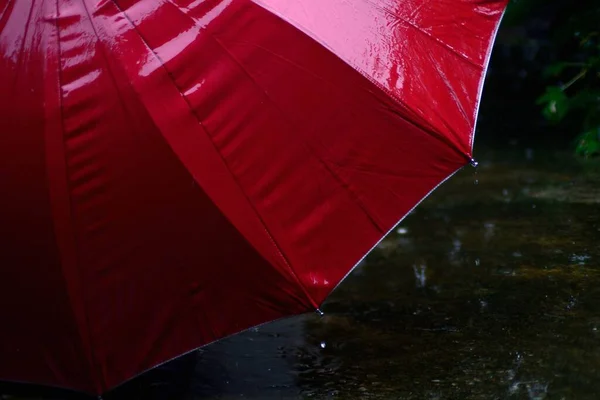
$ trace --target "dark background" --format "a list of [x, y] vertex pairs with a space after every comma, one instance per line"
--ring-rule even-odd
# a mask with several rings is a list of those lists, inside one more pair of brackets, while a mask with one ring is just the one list
[[[477, 141], [496, 146], [513, 146], [519, 144], [535, 148], [564, 148], [568, 145], [575, 152], [582, 133], [593, 129], [600, 130], [600, 0], [513, 0], [509, 5], [497, 37], [489, 68], [479, 116]], [[587, 73], [584, 77], [576, 81], [563, 91], [564, 97], [556, 97], [558, 105], [558, 118], [546, 118], [543, 113], [546, 103], [536, 104], [549, 87], [561, 88], [585, 69]], [[597, 155], [597, 150], [593, 149], [589, 156]]]

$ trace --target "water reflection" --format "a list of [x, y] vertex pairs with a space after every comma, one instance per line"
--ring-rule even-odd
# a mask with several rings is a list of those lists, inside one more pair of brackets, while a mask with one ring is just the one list
[[573, 254], [570, 259], [572, 261], [570, 262], [581, 264], [579, 265], [583, 265], [592, 257], [586, 254], [579, 255], [577, 254]]

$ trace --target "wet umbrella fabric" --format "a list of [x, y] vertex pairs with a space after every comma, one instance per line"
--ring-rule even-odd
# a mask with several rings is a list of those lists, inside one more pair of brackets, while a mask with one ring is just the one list
[[0, 380], [57, 386], [98, 394], [185, 352], [261, 323], [315, 309], [373, 246], [434, 188], [471, 160], [476, 117], [491, 47], [506, 1], [425, 0], [0, 0], [0, 8], [0, 305]]

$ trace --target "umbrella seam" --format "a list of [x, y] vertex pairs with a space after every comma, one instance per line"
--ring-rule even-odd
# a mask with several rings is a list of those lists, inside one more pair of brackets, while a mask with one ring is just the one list
[[[122, 106], [126, 111], [125, 103], [122, 98], [121, 93], [117, 86], [115, 77], [113, 72], [109, 64], [106, 54], [104, 46], [93, 21], [90, 14], [89, 10], [85, 2], [85, 0], [81, 0], [84, 5], [85, 10], [87, 14], [92, 28], [96, 37], [101, 48], [101, 54], [105, 61], [106, 65], [106, 70], [110, 76], [120, 100]], [[208, 327], [213, 337], [217, 338], [218, 336], [214, 328], [206, 316], [205, 312], [202, 310], [195, 310], [199, 311], [202, 316], [202, 320], [204, 324]], [[149, 354], [146, 357], [151, 358]], [[170, 326], [170, 324], [166, 324], [166, 326]], [[105, 383], [105, 389], [107, 386]]]
[[189, 101], [177, 84], [171, 72], [170, 72], [161, 58], [148, 43], [135, 24], [123, 9], [119, 5], [116, 0], [111, 0], [120, 13], [126, 18], [138, 35], [146, 47], [159, 62], [162, 67], [176, 89], [181, 95], [188, 107], [190, 111], [206, 135], [213, 146], [213, 150], [217, 153], [238, 188], [254, 212], [274, 247], [298, 284], [312, 306], [318, 309], [318, 304], [312, 297], [295, 272], [282, 249], [271, 233], [264, 220], [254, 204], [243, 189], [240, 182], [234, 174], [229, 165], [221, 153], [217, 148], [213, 140], [206, 127], [193, 109]]
[[[10, 5], [14, 6], [14, 4], [13, 4], [15, 0], [8, 0], [5, 6], [0, 14], [0, 26], [4, 27], [3, 21], [5, 16], [8, 18], [10, 14], [7, 10], [12, 6]], [[0, 29], [0, 33], [1, 33], [3, 29]]]
[[[309, 35], [308, 36], [313, 40], [317, 41], [320, 45], [329, 51], [360, 74], [362, 78], [366, 79], [380, 90], [384, 92], [385, 95], [403, 107], [404, 111], [411, 114], [411, 118], [418, 119], [423, 119], [399, 99], [394, 97], [395, 95], [383, 87], [380, 83], [375, 80], [359, 67], [342, 59], [325, 44]], [[318, 79], [323, 83], [329, 86], [333, 89], [339, 91], [339, 87], [312, 71], [303, 67], [283, 56], [255, 43], [251, 43], [242, 41], [236, 41], [236, 43], [244, 45], [250, 45], [260, 49], [281, 60]], [[254, 2], [282, 20], [283, 18], [270, 9], [265, 7], [256, 0]], [[360, 86], [361, 90], [373, 95], [377, 96], [370, 88], [366, 87]], [[404, 116], [399, 115], [405, 121], [413, 124], [421, 129], [425, 129], [412, 122]], [[306, 34], [302, 29], [301, 31]]]
[[[384, 230], [376, 220], [369, 213], [366, 206], [360, 198], [359, 194], [338, 174], [328, 164], [306, 141], [300, 140], [309, 153], [313, 156], [342, 188], [346, 190], [349, 195], [354, 201], [377, 231], [384, 232]], [[296, 130], [295, 126], [287, 114], [271, 97], [268, 93], [266, 89], [262, 87], [243, 65], [217, 37], [205, 26], [204, 31], [242, 71], [259, 91], [263, 93], [265, 97], [282, 115], [292, 130]], [[192, 20], [192, 22], [196, 23], [195, 19], [182, 11], [180, 7], [174, 4], [172, 0], [165, 0], [184, 15]], [[290, 263], [289, 267], [296, 273]]]
[[[445, 144], [462, 156], [469, 160], [471, 159], [470, 155], [463, 151], [445, 136], [442, 134], [437, 132], [436, 129], [421, 117], [399, 97], [390, 90], [386, 88], [379, 82], [373, 78], [361, 68], [355, 65], [350, 65], [361, 75], [380, 90], [391, 100], [393, 105], [400, 106], [400, 110], [386, 104], [386, 108], [387, 108], [407, 123], [416, 127], [424, 133]], [[452, 129], [445, 120], [441, 120], [446, 128], [452, 132]], [[408, 118], [402, 113], [405, 112], [410, 113], [412, 118]], [[374, 92], [373, 95], [377, 96]]]
[[[388, 105], [385, 106], [393, 113], [409, 124], [417, 128], [424, 133], [445, 144], [462, 156], [470, 159], [469, 155], [463, 151], [446, 137], [442, 134], [437, 132], [436, 129], [421, 117], [399, 97], [390, 90], [386, 88], [379, 82], [374, 79], [361, 68], [355, 65], [350, 65], [371, 83], [384, 93], [392, 102], [396, 106], [400, 106], [400, 110]], [[407, 118], [403, 113], [411, 113], [412, 118]], [[445, 125], [451, 132], [452, 130], [444, 120], [444, 127]]]
[[424, 30], [410, 21], [393, 12], [385, 7], [380, 6], [372, 0], [363, 0], [363, 1], [371, 4], [375, 7], [380, 9], [384, 12], [397, 19], [397, 23], [403, 22], [417, 31], [433, 40], [437, 43], [473, 66], [481, 70], [483, 66], [478, 64], [465, 55], [461, 53], [455, 49], [447, 43], [432, 35], [428, 32]]
[[19, 54], [17, 63], [16, 74], [13, 82], [13, 86], [12, 93], [14, 93], [17, 91], [15, 89], [17, 85], [20, 73], [22, 71], [21, 64], [23, 60], [24, 51], [25, 45], [27, 41], [27, 37], [29, 33], [30, 22], [32, 17], [35, 3], [34, 1], [31, 1], [31, 5], [25, 26], [25, 30], [23, 35], [23, 39], [19, 50]]
[[[367, 80], [378, 89], [397, 106], [400, 106], [401, 111], [395, 109], [385, 104], [383, 100], [378, 100], [382, 105], [404, 121], [452, 148], [460, 155], [470, 160], [471, 157], [456, 146], [442, 135], [437, 133], [433, 127], [427, 127], [428, 123], [424, 120], [399, 98], [359, 67], [340, 58], [345, 63], [358, 72], [361, 77]], [[240, 41], [241, 42], [235, 42], [244, 45], [252, 45], [294, 66], [303, 72], [311, 75], [330, 86], [335, 90], [339, 91], [339, 87], [324, 79], [324, 78], [284, 57], [270, 50], [259, 45]], [[360, 86], [360, 89], [378, 98], [380, 96], [368, 87]], [[282, 19], [278, 14], [262, 5], [255, 0], [254, 3], [272, 13], [279, 18]], [[339, 58], [335, 53], [324, 44], [309, 35], [311, 39], [316, 41], [322, 46]], [[446, 121], [442, 121], [444, 125], [449, 131], [453, 131]], [[403, 113], [410, 114], [411, 118], [407, 118]]]
[[[73, 232], [74, 216], [71, 194], [71, 188], [69, 183], [68, 170], [66, 151], [66, 144], [64, 140], [65, 131], [63, 103], [63, 82], [62, 77], [63, 73], [61, 60], [62, 54], [61, 38], [59, 21], [60, 17], [60, 11], [59, 0], [56, 0], [56, 17], [55, 21], [57, 44], [57, 61], [59, 92], [59, 108], [61, 131], [63, 138], [63, 154], [65, 162], [65, 180], [66, 194], [68, 205], [69, 224], [72, 238], [74, 257], [74, 265], [79, 285], [79, 295], [83, 297], [83, 281], [78, 261], [79, 257], [78, 246], [77, 240]], [[79, 332], [82, 341], [87, 342], [90, 372], [92, 376], [93, 383], [98, 384], [95, 380], [98, 376], [97, 359], [92, 345], [90, 323], [85, 300], [81, 297], [81, 301], [83, 312], [83, 317], [85, 324], [82, 330], [78, 323]], [[95, 389], [104, 390], [103, 386]]]
[[[431, 61], [431, 62], [436, 64], [435, 70], [448, 90], [452, 99], [457, 106], [458, 109], [465, 121], [469, 122], [469, 116], [462, 103], [459, 99], [457, 95], [456, 91], [450, 82], [446, 74], [440, 66], [437, 60], [433, 57], [431, 53], [428, 53], [428, 57]], [[473, 117], [473, 115], [470, 116]]]
[[[392, 107], [388, 107], [389, 110], [396, 115], [401, 118], [406, 122], [415, 127], [422, 132], [430, 136], [434, 139], [446, 145], [453, 150], [459, 155], [469, 160], [471, 159], [470, 155], [462, 150], [442, 134], [438, 134], [438, 132], [433, 128], [426, 127], [415, 121], [412, 121], [404, 117], [400, 111]], [[379, 87], [384, 93], [388, 93], [391, 98], [399, 105], [403, 105], [403, 103], [394, 95], [386, 90], [385, 88]], [[444, 119], [442, 119], [444, 126], [451, 131], [453, 131]]]
[[404, 213], [394, 225], [390, 228], [388, 232], [381, 237], [354, 265], [346, 274], [329, 293], [323, 301], [324, 303], [330, 298], [332, 294], [343, 282], [373, 251], [404, 219], [426, 199], [433, 193], [442, 185], [451, 178], [458, 172], [464, 168], [468, 163], [457, 168], [438, 183], [413, 206], [408, 212]]
[[[114, 73], [111, 68], [106, 55], [105, 46], [100, 37], [96, 28], [93, 20], [91, 17], [89, 10], [85, 4], [85, 0], [82, 0], [83, 3], [89, 18], [90, 24], [95, 34], [101, 48], [101, 52], [106, 64], [106, 70], [110, 76], [111, 80], [112, 80], [124, 111], [127, 112], [126, 102], [123, 99], [121, 92], [118, 87]], [[202, 317], [202, 321], [209, 329], [213, 337], [217, 338], [218, 336], [212, 325], [210, 324], [205, 312], [202, 308], [191, 307], [192, 311], [198, 313], [196, 316], [200, 315]], [[147, 353], [145, 358], [149, 359], [152, 358], [151, 353]], [[167, 328], [161, 332], [161, 335], [165, 335]], [[171, 327], [173, 324], [165, 324], [165, 327]], [[142, 361], [141, 364], [149, 364], [145, 361]], [[197, 334], [201, 334], [200, 329]]]
[[[360, 197], [342, 177], [334, 171], [328, 163], [320, 156], [316, 152], [309, 144], [304, 141], [301, 141], [309, 152], [329, 173], [338, 184], [349, 193], [350, 196], [378, 231], [383, 232], [383, 230], [378, 223], [368, 212]], [[277, 104], [268, 94], [267, 92], [244, 67], [238, 59], [234, 57], [221, 41], [209, 32], [207, 32], [213, 39], [224, 51], [240, 68], [259, 90], [263, 92], [268, 101], [278, 110], [285, 119], [290, 127], [294, 130], [296, 129], [290, 118]]]
[[[288, 21], [283, 15], [261, 1], [263, 0], [249, 0], [251, 1], [307, 35], [329, 51], [338, 58], [355, 70], [362, 76], [384, 93], [392, 102], [396, 106], [400, 106], [401, 112], [388, 105], [384, 105], [391, 111], [406, 122], [416, 127], [425, 133], [442, 142], [457, 152], [460, 156], [470, 160], [472, 156], [459, 148], [441, 134], [438, 134], [433, 126], [428, 123], [417, 113], [400, 98], [390, 90], [386, 88], [360, 67], [340, 56], [326, 43], [313, 33], [301, 25], [297, 24], [292, 21]], [[361, 88], [377, 97], [379, 96], [366, 88]], [[413, 120], [406, 117], [402, 112], [409, 113]], [[384, 101], [379, 100], [382, 104]], [[448, 124], [444, 123], [445, 127]]]

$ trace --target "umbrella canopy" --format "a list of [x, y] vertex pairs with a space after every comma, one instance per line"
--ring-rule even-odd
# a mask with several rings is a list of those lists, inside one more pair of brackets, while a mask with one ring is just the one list
[[475, 122], [491, 46], [507, 0], [0, 0], [0, 380], [50, 385], [99, 394], [167, 360], [260, 323], [316, 309], [354, 266], [427, 194], [471, 160]]

